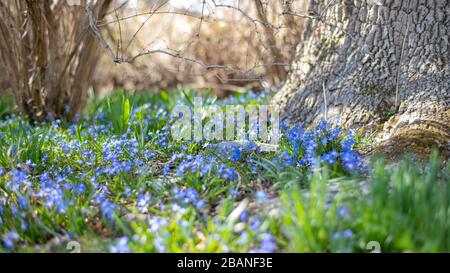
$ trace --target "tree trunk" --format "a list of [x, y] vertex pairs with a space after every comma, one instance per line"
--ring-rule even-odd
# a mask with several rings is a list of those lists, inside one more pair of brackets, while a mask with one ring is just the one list
[[274, 29], [271, 26], [269, 21], [267, 17], [267, 11], [265, 11], [263, 3], [259, 0], [255, 0], [256, 11], [258, 20], [261, 22], [264, 30], [264, 34], [262, 40], [264, 45], [270, 53], [271, 59], [267, 69], [267, 74], [269, 78], [271, 85], [275, 85], [285, 80], [286, 74], [285, 67], [281, 65], [284, 61], [283, 62], [283, 57], [277, 45]]
[[348, 128], [382, 128], [378, 145], [384, 152], [391, 153], [402, 152], [406, 150], [423, 154], [433, 146], [437, 146], [442, 152], [448, 154], [450, 147], [450, 90], [449, 54], [450, 24], [450, 1], [446, 0], [337, 0], [335, 1], [310, 1], [309, 14], [314, 18], [308, 21], [304, 36], [304, 42], [297, 48], [297, 59], [293, 62], [288, 80], [272, 101], [273, 105], [280, 107], [282, 117], [289, 123], [301, 122], [306, 125], [312, 125], [322, 119], [326, 119], [333, 123], [333, 117], [339, 115], [341, 126]]
[[[99, 57], [99, 44], [94, 35], [89, 35], [85, 40], [79, 56], [78, 65], [76, 69], [76, 75], [73, 83], [71, 95], [69, 103], [71, 111], [69, 117], [74, 118], [81, 110], [85, 106], [87, 98], [87, 91], [92, 80], [93, 75], [97, 65]], [[103, 19], [107, 13], [112, 0], [104, 0], [102, 5], [99, 8], [97, 18], [99, 19]], [[88, 23], [86, 22], [85, 28], [88, 28]]]
[[[94, 36], [89, 33], [89, 26], [84, 7], [88, 4], [86, 0], [79, 2], [83, 5], [70, 7], [66, 1], [36, 0], [21, 0], [0, 2], [0, 62], [4, 64], [6, 74], [11, 81], [11, 87], [20, 113], [28, 116], [32, 120], [41, 121], [47, 118], [53, 119], [63, 117], [73, 118], [83, 107], [86, 99], [86, 95], [98, 58], [97, 50], [99, 46]], [[95, 8], [95, 18], [102, 19], [106, 14], [113, 0], [96, 1]]]

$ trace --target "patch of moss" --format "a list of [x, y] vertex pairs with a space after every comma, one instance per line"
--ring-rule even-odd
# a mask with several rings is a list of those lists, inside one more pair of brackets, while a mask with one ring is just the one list
[[390, 138], [384, 141], [377, 143], [374, 149], [374, 153], [380, 153], [385, 155], [394, 160], [400, 159], [401, 156], [405, 154], [412, 154], [419, 159], [424, 160], [428, 159], [433, 149], [437, 149], [444, 158], [448, 158], [450, 154], [448, 147], [448, 141], [449, 141], [443, 132], [436, 130], [430, 130], [411, 128], [403, 128]]

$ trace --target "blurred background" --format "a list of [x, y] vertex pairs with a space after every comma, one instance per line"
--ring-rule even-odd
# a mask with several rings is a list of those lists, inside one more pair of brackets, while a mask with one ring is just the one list
[[[138, 58], [133, 63], [113, 64], [110, 57], [103, 53], [92, 84], [96, 93], [103, 95], [117, 88], [124, 88], [129, 90], [160, 89], [169, 89], [181, 85], [188, 85], [197, 89], [212, 88], [220, 98], [227, 95], [231, 91], [245, 91], [249, 89], [257, 90], [267, 87], [275, 87], [285, 80], [290, 63], [295, 53], [296, 46], [302, 39], [304, 19], [291, 14], [304, 13], [307, 1], [265, 0], [230, 0], [214, 1], [192, 0], [172, 0], [134, 1], [117, 1], [116, 7], [125, 4], [116, 14], [111, 14], [104, 20], [108, 27], [106, 39], [111, 47], [116, 49], [118, 55], [135, 56], [145, 50], [165, 50], [183, 57], [179, 58], [159, 53], [147, 55]], [[208, 68], [186, 59], [193, 60], [219, 68]], [[119, 18], [127, 18], [117, 22]]]
[[[205, 0], [135, 0], [123, 1], [115, 0], [110, 12], [98, 25], [106, 41], [116, 55], [122, 58], [132, 58], [146, 51], [155, 52], [143, 55], [131, 62], [115, 63], [105, 50], [100, 50], [100, 60], [93, 79], [91, 92], [101, 97], [116, 89], [123, 88], [129, 90], [154, 90], [169, 89], [184, 85], [199, 89], [213, 89], [220, 98], [232, 92], [243, 92], [251, 89], [256, 91], [268, 87], [277, 87], [286, 79], [288, 68], [295, 53], [296, 45], [301, 41], [304, 24], [304, 18], [294, 15], [306, 12], [306, 1], [302, 0]], [[3, 72], [0, 76], [0, 90], [8, 90], [10, 86], [6, 75]]]

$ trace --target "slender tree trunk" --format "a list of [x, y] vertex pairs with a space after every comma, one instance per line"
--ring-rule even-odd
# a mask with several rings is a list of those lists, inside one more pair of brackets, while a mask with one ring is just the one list
[[281, 116], [290, 123], [301, 122], [307, 125], [311, 125], [322, 119], [333, 121], [332, 117], [338, 115], [342, 126], [349, 128], [382, 128], [379, 145], [386, 152], [396, 153], [407, 150], [423, 154], [435, 145], [448, 155], [450, 148], [450, 70], [449, 65], [450, 53], [450, 1], [446, 0], [426, 1], [422, 0], [337, 0], [335, 1], [310, 1], [309, 13], [314, 19], [309, 20], [304, 35], [304, 42], [297, 48], [297, 57], [292, 66], [289, 78], [282, 89], [277, 93], [272, 103], [281, 108]]
[[[92, 80], [93, 75], [97, 65], [99, 56], [99, 45], [94, 35], [89, 35], [85, 40], [79, 57], [78, 64], [76, 70], [76, 74], [72, 88], [71, 96], [69, 103], [71, 110], [70, 114], [70, 118], [74, 118], [75, 115], [80, 112], [83, 107], [85, 106], [87, 98], [87, 90]], [[105, 0], [99, 8], [97, 18], [104, 18], [112, 1], [113, 0]], [[88, 28], [88, 24], [86, 21], [85, 28]]]
[[[87, 91], [98, 60], [98, 44], [94, 36], [89, 33], [89, 23], [85, 11], [87, 0], [80, 1], [82, 5], [70, 7], [65, 0], [56, 1], [48, 0], [19, 0], [13, 1], [0, 2], [0, 62], [4, 64], [6, 74], [11, 81], [11, 85], [20, 114], [28, 115], [32, 120], [41, 121], [48, 117], [53, 118], [67, 117], [72, 118], [84, 107]], [[104, 18], [113, 0], [102, 0], [95, 3], [95, 16], [99, 19]]]
[[269, 66], [268, 65], [267, 73], [270, 77], [270, 84], [274, 85], [285, 80], [287, 74], [283, 65], [280, 64], [284, 63], [283, 57], [277, 45], [274, 29], [271, 26], [262, 2], [259, 0], [255, 0], [256, 11], [257, 13], [258, 19], [262, 24], [264, 29], [263, 42], [265, 46], [270, 53], [271, 58]]

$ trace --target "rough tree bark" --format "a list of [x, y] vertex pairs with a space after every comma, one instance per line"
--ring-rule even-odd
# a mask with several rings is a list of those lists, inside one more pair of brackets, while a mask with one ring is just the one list
[[281, 115], [289, 123], [301, 122], [306, 125], [311, 125], [324, 118], [333, 121], [332, 116], [339, 115], [342, 126], [349, 128], [380, 128], [378, 147], [381, 151], [390, 154], [409, 151], [425, 154], [432, 146], [436, 146], [447, 156], [450, 149], [450, 88], [449, 56], [450, 48], [450, 0], [337, 0], [335, 1], [310, 1], [309, 14], [313, 19], [309, 20], [304, 35], [304, 42], [297, 48], [297, 57], [292, 66], [290, 75], [288, 80], [272, 101], [273, 105], [281, 107]]

